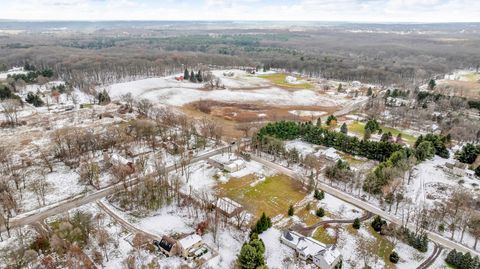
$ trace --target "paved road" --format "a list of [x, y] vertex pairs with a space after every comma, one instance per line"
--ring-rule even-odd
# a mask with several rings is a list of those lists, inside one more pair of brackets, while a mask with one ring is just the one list
[[[121, 182], [116, 184], [94, 192], [82, 194], [76, 196], [58, 203], [21, 214], [18, 215], [10, 220], [10, 224], [11, 228], [30, 224], [44, 219], [57, 214], [62, 213], [74, 208], [93, 202], [112, 194], [123, 189], [124, 183]], [[194, 157], [190, 161], [191, 164], [211, 157], [226, 151], [231, 146], [225, 146], [204, 154]], [[140, 182], [138, 178], [135, 178], [128, 181], [128, 185], [134, 185]], [[166, 171], [169, 172], [175, 170], [175, 164], [170, 166], [166, 167]], [[4, 232], [5, 227], [0, 227], [0, 231]]]
[[[398, 217], [393, 216], [369, 203], [321, 182], [318, 182], [319, 189], [346, 202], [356, 206], [364, 210], [380, 216], [388, 221], [402, 226], [402, 222]], [[455, 249], [462, 252], [468, 252], [480, 256], [479, 252], [456, 242], [450, 240], [440, 235], [430, 231], [426, 231], [427, 234], [430, 240], [448, 249]], [[303, 179], [303, 177], [294, 171], [259, 157], [252, 154], [251, 156], [252, 160], [256, 161], [291, 177], [295, 179], [308, 181], [307, 179]], [[414, 230], [414, 226], [411, 224], [407, 224], [407, 228]]]

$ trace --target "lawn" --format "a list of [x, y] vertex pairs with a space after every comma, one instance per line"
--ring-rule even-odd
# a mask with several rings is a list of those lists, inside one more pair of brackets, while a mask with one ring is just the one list
[[264, 212], [272, 218], [280, 214], [286, 215], [290, 204], [295, 204], [302, 200], [307, 193], [303, 190], [301, 185], [296, 181], [285, 175], [281, 174], [265, 178], [265, 180], [258, 182], [255, 176], [251, 175], [240, 178], [231, 178], [228, 182], [219, 184], [217, 188], [220, 195], [226, 196], [243, 205], [251, 213], [258, 217]]
[[[289, 74], [281, 73], [277, 73], [273, 74], [263, 75], [258, 76], [258, 77], [266, 79], [270, 81], [274, 84], [278, 86], [286, 88], [299, 89], [309, 89], [314, 88], [314, 85], [310, 83], [306, 82], [297, 84], [293, 84], [289, 83], [285, 80], [288, 75]], [[296, 77], [299, 81], [303, 79], [299, 76], [293, 76]]]
[[[376, 240], [374, 244], [367, 246], [372, 249], [371, 250], [372, 253], [376, 253], [380, 258], [384, 260], [385, 264], [385, 268], [397, 268], [394, 264], [390, 262], [389, 257], [394, 248], [393, 244], [382, 236], [377, 233], [373, 229], [369, 224], [368, 226], [368, 230], [370, 234], [374, 236]], [[364, 229], [363, 225], [361, 229]]]
[[301, 219], [305, 225], [309, 226], [314, 224], [320, 221], [326, 217], [332, 218], [333, 217], [331, 213], [326, 210], [325, 211], [325, 215], [323, 218], [316, 216], [315, 212], [317, 208], [314, 202], [312, 202], [310, 211], [307, 210], [306, 206], [302, 206], [301, 208], [295, 208], [295, 215]]
[[[402, 134], [402, 139], [407, 143], [410, 145], [414, 145], [415, 141], [416, 141], [416, 137], [413, 136], [402, 132], [394, 128], [382, 126], [381, 128], [383, 132], [391, 132], [394, 138], [395, 137], [400, 133]], [[365, 124], [357, 121], [355, 121], [347, 125], [348, 131], [349, 132], [354, 133], [362, 137], [363, 137], [365, 129]]]
[[313, 235], [313, 238], [323, 243], [328, 245], [331, 244], [335, 244], [337, 240], [336, 238], [328, 234], [328, 233], [324, 227], [320, 226], [315, 231]]

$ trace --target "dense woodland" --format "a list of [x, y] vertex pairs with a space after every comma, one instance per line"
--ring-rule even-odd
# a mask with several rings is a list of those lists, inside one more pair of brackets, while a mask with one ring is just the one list
[[[213, 65], [224, 66], [265, 66], [300, 72], [311, 76], [345, 80], [358, 80], [371, 83], [408, 85], [416, 84], [457, 68], [475, 68], [480, 62], [477, 31], [478, 25], [453, 25], [436, 32], [427, 30], [430, 25], [376, 25], [372, 31], [372, 25], [309, 26], [295, 32], [287, 30], [291, 27], [280, 25], [268, 30], [263, 29], [264, 25], [248, 26], [236, 25], [231, 28], [212, 24], [207, 31], [199, 25], [183, 23], [173, 30], [160, 23], [149, 28], [130, 28], [136, 25], [101, 25], [91, 33], [79, 23], [74, 30], [62, 32], [49, 32], [33, 31], [26, 34], [0, 36], [0, 69], [29, 62], [41, 67], [50, 66], [65, 79], [74, 81], [74, 84], [87, 88], [92, 84], [150, 76], [182, 72], [182, 65], [191, 66]], [[424, 29], [423, 33], [418, 32], [420, 28]], [[50, 25], [44, 25], [46, 31]]]

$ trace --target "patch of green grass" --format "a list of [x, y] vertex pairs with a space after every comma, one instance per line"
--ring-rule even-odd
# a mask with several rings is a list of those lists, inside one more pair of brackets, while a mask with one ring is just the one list
[[389, 257], [394, 248], [393, 244], [381, 235], [374, 231], [372, 227], [368, 224], [368, 229], [369, 233], [375, 237], [376, 242], [370, 247], [372, 247], [371, 251], [372, 253], [376, 253], [380, 258], [384, 260], [385, 264], [385, 268], [396, 268], [394, 264], [390, 262]]
[[241, 178], [231, 178], [228, 182], [218, 185], [218, 190], [220, 194], [228, 197], [243, 205], [246, 209], [257, 217], [258, 217], [264, 212], [272, 218], [278, 215], [286, 215], [290, 204], [295, 204], [302, 200], [307, 193], [303, 189], [301, 185], [296, 181], [285, 175], [280, 174], [274, 176], [268, 177], [263, 181], [259, 182], [251, 187], [251, 183], [255, 182], [256, 178], [252, 175]]
[[[273, 74], [261, 75], [258, 77], [266, 79], [270, 81], [274, 84], [278, 86], [286, 88], [299, 89], [309, 89], [314, 88], [314, 85], [310, 83], [306, 82], [297, 84], [293, 84], [289, 83], [285, 80], [288, 75], [289, 74], [281, 73], [277, 73]], [[301, 80], [303, 79], [299, 76], [293, 76], [297, 78], [297, 80]]]
[[476, 82], [476, 81], [480, 80], [480, 74], [473, 73], [469, 73], [469, 74], [462, 76], [467, 80], [472, 82]]
[[325, 228], [321, 226], [316, 229], [313, 235], [313, 238], [325, 244], [335, 244], [337, 240], [336, 239], [336, 238], [328, 234], [328, 233]]
[[[402, 134], [402, 138], [407, 144], [412, 145], [415, 143], [416, 139], [417, 138], [413, 136], [402, 132], [394, 128], [382, 126], [381, 128], [384, 133], [387, 132], [391, 132], [393, 136], [394, 137], [395, 137], [400, 133]], [[363, 137], [365, 129], [365, 124], [357, 121], [354, 121], [347, 126], [349, 132], [356, 134], [362, 137]]]

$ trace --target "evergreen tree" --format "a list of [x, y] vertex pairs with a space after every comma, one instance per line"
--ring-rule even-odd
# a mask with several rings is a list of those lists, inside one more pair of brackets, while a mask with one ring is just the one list
[[269, 217], [268, 218], [264, 212], [263, 212], [260, 218], [257, 222], [253, 230], [251, 231], [254, 233], [260, 234], [268, 229], [272, 226], [271, 220]]
[[256, 248], [250, 245], [251, 244], [244, 243], [241, 249], [240, 253], [238, 257], [238, 264], [241, 268], [246, 269], [254, 269], [258, 266], [257, 261], [258, 263], [258, 254]]
[[189, 76], [190, 81], [194, 83], [197, 82], [196, 79], [196, 77], [193, 71], [193, 69], [190, 74], [190, 78]]
[[460, 151], [456, 153], [456, 159], [463, 163], [470, 164], [474, 163], [480, 153], [480, 146], [476, 146], [470, 143], [467, 143]]
[[340, 129], [341, 133], [347, 134], [348, 133], [348, 129], [346, 123], [343, 123]]
[[478, 177], [480, 177], [480, 164], [475, 170], [475, 175]]
[[320, 190], [316, 189], [315, 188], [314, 197], [315, 199], [320, 200], [324, 199], [324, 192]]
[[185, 80], [189, 80], [190, 77], [189, 72], [187, 68], [185, 68], [184, 73], [184, 78]]
[[196, 76], [196, 80], [199, 82], [203, 82], [203, 77], [201, 71], [199, 70]]
[[428, 84], [428, 88], [431, 90], [435, 90], [434, 89], [436, 86], [436, 81], [433, 79], [431, 79]]
[[398, 253], [397, 253], [394, 251], [393, 250], [389, 257], [389, 260], [393, 263], [395, 264], [398, 263], [399, 259], [399, 257]]
[[372, 228], [377, 232], [379, 232], [381, 231], [383, 226], [386, 225], [386, 221], [382, 220], [382, 218], [381, 217], [377, 215], [374, 219], [372, 223], [371, 224]]
[[361, 224], [359, 218], [355, 218], [353, 223], [352, 226], [353, 228], [358, 230], [359, 229], [360, 229]]
[[316, 211], [316, 216], [319, 217], [324, 217], [325, 213], [324, 209], [322, 208], [318, 208]]
[[422, 141], [418, 146], [415, 151], [416, 158], [421, 162], [432, 158], [435, 154], [435, 149], [431, 141]]
[[321, 127], [321, 118], [320, 116], [317, 120], [316, 125], [317, 127]]
[[365, 128], [365, 130], [369, 129], [371, 133], [375, 133], [374, 132], [381, 129], [379, 123], [375, 120], [377, 119], [371, 119], [369, 120], [368, 120], [364, 128]]
[[294, 209], [293, 205], [290, 205], [288, 211], [288, 216], [293, 216], [294, 214]]
[[342, 87], [343, 87], [341, 83], [338, 85], [337, 92], [342, 92]]

